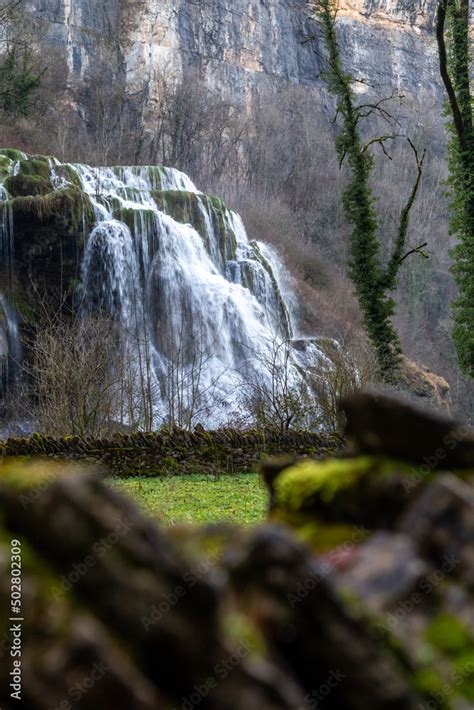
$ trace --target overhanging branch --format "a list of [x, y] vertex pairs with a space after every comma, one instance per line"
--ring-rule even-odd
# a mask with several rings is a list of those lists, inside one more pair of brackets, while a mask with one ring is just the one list
[[407, 201], [400, 214], [399, 225], [397, 236], [393, 253], [385, 270], [381, 276], [381, 281], [387, 289], [392, 290], [395, 288], [397, 275], [401, 265], [410, 254], [418, 253], [428, 258], [427, 254], [421, 251], [426, 244], [422, 244], [403, 255], [407, 239], [410, 216], [411, 211], [415, 202], [421, 182], [426, 154], [424, 149], [421, 155], [415, 145], [409, 137], [405, 137], [414, 154], [417, 167], [417, 175], [414, 184]]
[[424, 258], [428, 260], [429, 256], [425, 251], [422, 250], [429, 244], [426, 242], [414, 248], [409, 251], [399, 260], [399, 264], [401, 264], [410, 256], [415, 253], [419, 254]]

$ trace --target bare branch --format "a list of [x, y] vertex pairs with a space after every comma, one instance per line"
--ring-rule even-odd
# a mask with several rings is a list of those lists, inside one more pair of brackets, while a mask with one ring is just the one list
[[[426, 149], [421, 155], [415, 145], [409, 137], [405, 137], [412, 150], [415, 157], [417, 168], [417, 175], [406, 204], [400, 214], [399, 226], [397, 236], [393, 253], [386, 269], [381, 276], [381, 281], [387, 289], [391, 290], [395, 287], [397, 275], [400, 267], [409, 254], [403, 255], [407, 239], [410, 214], [417, 196], [421, 182], [426, 154]], [[427, 244], [424, 244], [419, 247], [409, 252], [412, 253], [418, 253], [428, 258], [422, 249]]]
[[399, 264], [403, 263], [408, 257], [415, 253], [420, 254], [423, 258], [428, 259], [429, 255], [424, 251], [423, 250], [428, 244], [429, 243], [425, 242], [424, 243], [414, 248], [409, 251], [399, 260]]
[[385, 143], [389, 140], [394, 140], [401, 136], [398, 134], [391, 134], [377, 137], [370, 140], [363, 148], [362, 152], [366, 152], [371, 145], [377, 144], [381, 147], [385, 155], [388, 159], [392, 160], [392, 156], [388, 153], [385, 147]]

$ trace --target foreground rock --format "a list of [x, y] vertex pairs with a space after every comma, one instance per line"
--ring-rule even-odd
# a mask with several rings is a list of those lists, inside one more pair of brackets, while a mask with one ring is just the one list
[[271, 501], [271, 524], [250, 532], [222, 526], [210, 528], [178, 528], [164, 533], [114, 490], [101, 474], [68, 464], [8, 462], [0, 470], [1, 535], [0, 540], [0, 599], [2, 603], [0, 702], [2, 708], [16, 706], [9, 689], [10, 655], [10, 539], [21, 542], [23, 565], [22, 615], [23, 645], [22, 668], [23, 702], [30, 708], [128, 708], [295, 709], [320, 708], [356, 710], [448, 708], [466, 710], [474, 703], [474, 505], [471, 470], [468, 466], [472, 442], [468, 434], [459, 434], [458, 469], [450, 473], [420, 468], [421, 440], [409, 442], [415, 430], [430, 432], [422, 440], [437, 445], [439, 433], [451, 425], [383, 400], [384, 416], [418, 422], [418, 429], [399, 430], [402, 461], [394, 457], [395, 435], [378, 429], [377, 454], [360, 450], [364, 435], [352, 419], [354, 411], [372, 425], [381, 403], [366, 396], [348, 405], [349, 430], [356, 433], [352, 457], [332, 461], [274, 462], [264, 470]]

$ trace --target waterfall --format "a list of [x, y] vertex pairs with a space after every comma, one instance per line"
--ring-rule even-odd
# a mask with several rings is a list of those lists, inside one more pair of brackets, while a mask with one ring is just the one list
[[[1, 276], [0, 297], [0, 392], [2, 396], [10, 389], [15, 378], [21, 358], [21, 349], [14, 295], [14, 233], [13, 216], [11, 206], [4, 205], [0, 222], [0, 272]], [[9, 196], [4, 186], [0, 184], [0, 202], [5, 203], [9, 200]], [[9, 168], [9, 173], [13, 175], [18, 165], [13, 162]]]
[[[85, 238], [82, 261], [80, 300], [84, 313], [105, 313], [119, 326], [122, 354], [128, 363], [134, 392], [146, 391], [151, 399], [152, 419], [146, 422], [121, 420], [133, 426], [157, 427], [171, 423], [189, 427], [202, 423], [209, 427], [248, 421], [248, 393], [274, 389], [274, 368], [285, 367], [284, 387], [301, 386], [309, 363], [327, 368], [328, 361], [314, 340], [296, 340], [292, 305], [284, 268], [275, 250], [249, 238], [241, 218], [218, 199], [201, 193], [186, 174], [174, 169], [149, 166], [99, 168], [47, 159], [52, 191], [80, 190], [86, 197], [95, 223]], [[5, 210], [1, 244], [3, 263], [12, 263], [13, 225]], [[17, 329], [7, 298], [0, 300], [10, 341], [17, 337]], [[17, 162], [12, 161], [10, 175], [18, 174]]]
[[[271, 388], [271, 370], [275, 360], [275, 342], [290, 343], [293, 336], [292, 319], [284, 295], [287, 290], [282, 281], [283, 268], [274, 250], [249, 239], [241, 218], [221, 203], [200, 193], [188, 177], [177, 170], [145, 167], [123, 168], [92, 168], [75, 164], [74, 169], [94, 206], [97, 223], [87, 242], [83, 266], [84, 297], [88, 305], [99, 306], [120, 319], [127, 332], [140, 333], [149, 346], [154, 388], [157, 393], [155, 404], [157, 422], [165, 423], [176, 398], [187, 412], [193, 410], [193, 420], [212, 426], [224, 425], [239, 409], [239, 399], [244, 387], [265, 383]], [[302, 355], [301, 347], [292, 351], [288, 377], [291, 382], [301, 379], [302, 358], [308, 360], [308, 347], [313, 357], [326, 360], [317, 347], [309, 344]]]

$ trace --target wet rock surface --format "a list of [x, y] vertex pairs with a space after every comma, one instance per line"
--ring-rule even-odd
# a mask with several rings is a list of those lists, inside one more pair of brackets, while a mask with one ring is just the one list
[[[377, 456], [367, 456], [354, 441], [351, 456], [327, 461], [274, 462], [264, 469], [271, 500], [268, 524], [251, 531], [222, 525], [208, 528], [180, 527], [164, 531], [114, 490], [102, 474], [66, 463], [9, 461], [0, 468], [0, 572], [1, 628], [0, 701], [3, 707], [14, 707], [9, 688], [10, 540], [16, 538], [22, 546], [23, 698], [27, 707], [208, 708], [348, 708], [412, 709], [443, 708], [468, 710], [474, 701], [473, 500], [473, 471], [463, 454], [457, 454], [455, 471], [425, 471], [406, 452], [419, 452], [419, 441], [411, 442], [413, 427], [398, 432], [404, 462], [394, 458], [392, 434], [387, 437], [387, 454], [382, 431]], [[376, 485], [396, 475], [404, 482], [404, 497], [389, 514], [390, 526], [381, 524], [384, 515], [367, 519], [363, 508], [374, 509], [358, 492], [364, 478], [371, 481], [366, 490], [382, 508], [388, 504]], [[374, 421], [380, 403], [365, 395], [347, 407], [349, 431], [355, 432], [351, 412], [364, 412], [365, 421]], [[433, 428], [431, 444], [449, 424], [416, 411], [421, 427]], [[410, 417], [416, 414], [399, 403], [384, 401], [385, 412]], [[354, 491], [352, 518], [340, 503], [342, 492]], [[460, 451], [470, 450], [470, 437], [465, 432], [458, 441]]]

